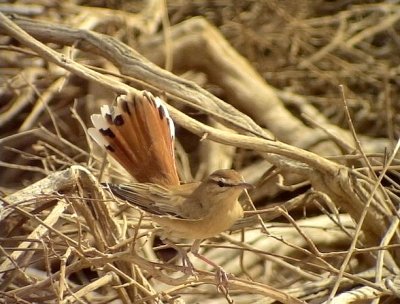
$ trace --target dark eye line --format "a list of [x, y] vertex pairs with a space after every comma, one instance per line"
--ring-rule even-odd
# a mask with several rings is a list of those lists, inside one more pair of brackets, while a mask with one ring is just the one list
[[215, 178], [210, 178], [209, 181], [210, 182], [217, 185], [222, 188], [223, 187], [232, 187], [236, 186], [236, 184], [231, 182], [231, 181], [224, 179], [226, 178], [220, 177], [213, 177]]
[[230, 187], [234, 186], [234, 185], [230, 183], [225, 181], [224, 179], [211, 179], [211, 182], [218, 185], [220, 187]]

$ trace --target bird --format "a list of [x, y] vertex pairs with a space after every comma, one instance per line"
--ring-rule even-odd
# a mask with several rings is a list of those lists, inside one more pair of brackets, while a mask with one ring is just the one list
[[239, 173], [233, 170], [217, 170], [209, 176], [202, 182], [198, 182], [171, 186], [167, 187], [155, 184], [144, 183], [142, 184], [128, 184], [112, 185], [111, 190], [117, 197], [122, 198], [128, 202], [139, 207], [146, 212], [151, 215], [152, 219], [164, 229], [163, 234], [167, 236], [180, 238], [200, 240], [212, 237], [228, 229], [239, 219], [243, 217], [243, 209], [238, 199], [243, 189], [249, 189], [253, 187], [249, 184], [243, 182]]
[[139, 208], [149, 215], [154, 222], [161, 226], [163, 237], [168, 239], [176, 237], [193, 240], [192, 253], [199, 257], [209, 264], [216, 267], [221, 271], [220, 267], [198, 253], [200, 242], [227, 230], [239, 219], [243, 217], [244, 212], [238, 198], [245, 189], [252, 189], [253, 185], [247, 183], [239, 173], [232, 169], [219, 169], [200, 182], [181, 183], [179, 177], [175, 161], [174, 150], [175, 128], [174, 123], [163, 100], [145, 90], [133, 95], [120, 95], [115, 106], [105, 105], [101, 106], [101, 113], [90, 115], [94, 127], [88, 129], [89, 135], [113, 157], [137, 181], [127, 184], [106, 184], [114, 195], [130, 204]]

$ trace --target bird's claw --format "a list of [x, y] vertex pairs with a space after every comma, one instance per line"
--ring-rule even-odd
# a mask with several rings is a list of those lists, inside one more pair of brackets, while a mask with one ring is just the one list
[[192, 276], [196, 278], [197, 280], [197, 274], [195, 270], [194, 266], [187, 255], [184, 255], [182, 258], [182, 262], [183, 272], [184, 274]]
[[217, 268], [216, 277], [216, 282], [217, 290], [222, 293], [225, 294], [229, 293], [228, 292], [228, 288], [229, 282], [228, 274], [222, 267], [218, 266]]

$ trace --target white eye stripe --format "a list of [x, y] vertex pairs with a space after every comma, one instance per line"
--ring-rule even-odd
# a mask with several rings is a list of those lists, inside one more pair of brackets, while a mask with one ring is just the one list
[[217, 177], [211, 177], [211, 181], [219, 185], [221, 184], [226, 185], [228, 184], [225, 178]]

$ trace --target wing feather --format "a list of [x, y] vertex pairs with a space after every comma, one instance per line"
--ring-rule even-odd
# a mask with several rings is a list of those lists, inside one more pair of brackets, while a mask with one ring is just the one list
[[159, 185], [148, 183], [134, 183], [132, 184], [106, 184], [113, 194], [118, 197], [152, 215], [161, 215], [159, 216], [169, 215], [178, 218], [183, 218], [182, 213], [181, 206], [186, 198], [183, 196], [177, 195], [173, 195], [171, 191]]

